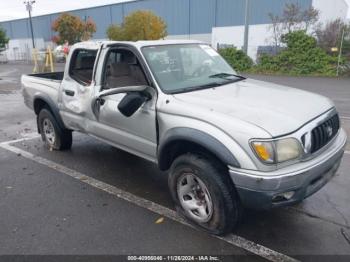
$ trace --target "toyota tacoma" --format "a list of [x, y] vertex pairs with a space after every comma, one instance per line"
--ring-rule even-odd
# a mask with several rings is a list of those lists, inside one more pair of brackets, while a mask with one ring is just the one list
[[332, 102], [323, 96], [285, 86], [245, 78], [232, 69], [217, 52], [208, 45], [197, 41], [161, 40], [157, 41], [118, 42], [109, 41], [99, 42], [84, 42], [76, 44], [71, 49], [64, 72], [23, 75], [21, 81], [25, 104], [35, 112], [39, 132], [48, 149], [67, 150], [72, 146], [72, 131], [85, 133], [116, 147], [153, 162], [163, 171], [168, 171], [169, 190], [179, 213], [195, 225], [213, 234], [227, 234], [239, 223], [243, 208], [268, 209], [295, 204], [319, 190], [334, 176], [340, 164], [347, 138], [340, 124], [339, 116]]

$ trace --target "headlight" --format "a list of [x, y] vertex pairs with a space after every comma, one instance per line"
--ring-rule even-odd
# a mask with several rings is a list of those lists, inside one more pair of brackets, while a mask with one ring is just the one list
[[302, 152], [301, 146], [298, 140], [297, 140], [293, 138], [289, 138], [285, 139], [275, 141], [276, 146], [276, 150], [277, 162], [282, 162], [298, 158], [301, 156]]
[[274, 146], [273, 142], [264, 142], [254, 141], [253, 143], [252, 141], [252, 146], [255, 151], [255, 152], [260, 159], [264, 162], [269, 163], [271, 164], [275, 162], [275, 159]]
[[290, 160], [296, 159], [300, 157], [302, 153], [302, 149], [299, 141], [293, 138], [288, 138], [284, 139], [270, 141], [253, 141], [251, 144], [254, 151], [259, 158], [261, 160], [266, 163], [271, 164], [284, 162]]

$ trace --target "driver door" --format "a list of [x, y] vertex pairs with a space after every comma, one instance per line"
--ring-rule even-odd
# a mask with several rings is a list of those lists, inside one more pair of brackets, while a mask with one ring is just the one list
[[[150, 94], [150, 99], [143, 104], [134, 114], [129, 117], [124, 116], [118, 109], [119, 102], [128, 94], [123, 93], [106, 96], [101, 100], [99, 107], [99, 111], [96, 116], [96, 120], [91, 126], [91, 133], [95, 135], [99, 138], [111, 143], [117, 147], [134, 154], [143, 157], [152, 161], [156, 161], [157, 140], [156, 133], [156, 93], [153, 87], [149, 87], [145, 90]], [[124, 48], [117, 49], [115, 48], [108, 51], [106, 58], [105, 69], [102, 78], [102, 90], [100, 91], [130, 86], [149, 85], [139, 61], [133, 52]]]

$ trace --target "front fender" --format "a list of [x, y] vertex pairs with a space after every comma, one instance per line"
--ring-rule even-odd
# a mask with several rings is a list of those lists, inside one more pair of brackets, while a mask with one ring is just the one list
[[173, 142], [178, 141], [185, 141], [193, 143], [198, 145], [206, 149], [210, 152], [216, 156], [224, 163], [231, 166], [239, 168], [241, 166], [237, 160], [227, 147], [214, 137], [202, 131], [191, 128], [183, 127], [179, 127], [177, 128], [173, 128], [167, 131], [160, 141], [158, 151], [158, 165], [161, 170], [166, 170], [168, 166], [167, 155], [168, 157], [167, 149], [169, 145]]

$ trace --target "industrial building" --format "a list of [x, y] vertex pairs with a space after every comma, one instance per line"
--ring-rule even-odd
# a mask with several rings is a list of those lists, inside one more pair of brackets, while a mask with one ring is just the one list
[[[246, 0], [138, 0], [121, 3], [69, 11], [67, 11], [84, 19], [90, 17], [96, 22], [97, 31], [92, 38], [97, 39], [106, 39], [106, 28], [113, 23], [121, 23], [126, 15], [136, 10], [152, 10], [167, 22], [168, 39], [196, 39], [210, 43], [215, 47], [219, 44], [230, 44], [241, 48], [243, 44], [245, 16], [245, 6]], [[344, 0], [250, 0], [249, 31], [249, 43], [248, 54], [255, 59], [259, 46], [269, 45], [269, 39], [271, 34], [269, 12], [277, 15], [282, 13], [284, 6], [288, 3], [298, 3], [303, 9], [313, 6], [320, 11], [320, 22], [324, 22], [338, 18], [346, 19], [348, 7]], [[0, 26], [4, 28], [11, 40], [7, 52], [8, 59], [21, 59], [31, 48], [31, 37], [29, 19], [19, 19], [0, 22]], [[54, 13], [41, 16], [33, 17], [33, 26], [36, 45], [41, 49], [50, 43], [54, 33], [51, 29], [52, 23], [61, 13]]]

